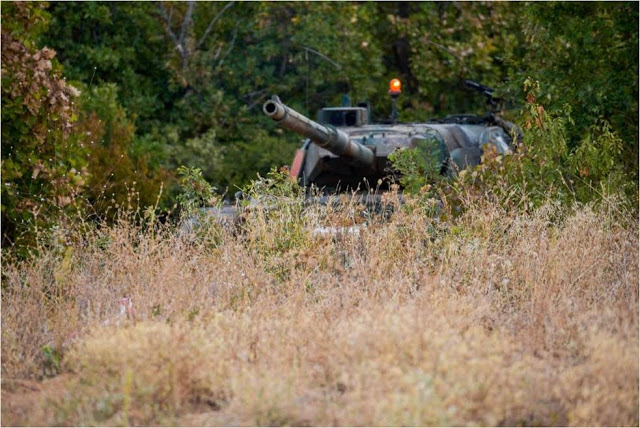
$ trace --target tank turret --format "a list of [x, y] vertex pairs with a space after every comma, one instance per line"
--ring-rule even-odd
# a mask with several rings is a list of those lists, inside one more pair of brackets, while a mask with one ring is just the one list
[[296, 133], [309, 139], [314, 143], [321, 147], [338, 156], [344, 157], [352, 159], [363, 167], [375, 169], [375, 155], [371, 149], [356, 142], [351, 140], [348, 134], [332, 125], [322, 125], [308, 118], [282, 103], [278, 97], [274, 96], [263, 105], [263, 112], [284, 128]]
[[275, 95], [263, 105], [264, 113], [282, 127], [305, 137], [302, 147], [297, 151], [290, 169], [292, 177], [297, 178], [303, 186], [315, 185], [328, 191], [364, 188], [386, 182], [386, 178], [394, 173], [388, 156], [396, 150], [404, 148], [426, 147], [425, 141], [429, 141], [431, 147], [441, 166], [440, 173], [450, 175], [457, 171], [480, 163], [483, 147], [488, 144], [495, 146], [498, 153], [505, 154], [511, 152], [512, 136], [519, 139], [522, 133], [517, 126], [498, 117], [494, 110], [498, 101], [492, 95], [492, 89], [474, 82], [466, 82], [468, 86], [488, 97], [492, 110], [483, 116], [458, 115], [415, 123], [398, 123], [396, 101], [401, 92], [401, 83], [396, 79], [392, 79], [389, 90], [393, 103], [391, 118], [371, 124], [369, 109], [364, 107], [333, 107], [321, 109], [316, 122], [288, 107]]

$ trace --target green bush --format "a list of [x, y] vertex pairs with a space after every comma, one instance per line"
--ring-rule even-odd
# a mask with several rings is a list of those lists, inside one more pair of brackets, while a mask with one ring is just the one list
[[429, 192], [433, 185], [441, 181], [442, 177], [440, 174], [442, 164], [445, 159], [446, 146], [434, 137], [426, 140], [418, 140], [414, 148], [403, 148], [392, 153], [389, 158], [394, 169], [398, 171], [399, 175], [399, 181], [403, 188], [410, 193]]
[[181, 218], [187, 218], [196, 215], [199, 209], [203, 207], [218, 205], [219, 200], [215, 193], [216, 188], [210, 185], [202, 176], [202, 171], [198, 168], [181, 166], [177, 171], [181, 188], [181, 192], [176, 198], [181, 208]]
[[524, 84], [527, 91], [528, 111], [524, 112], [524, 140], [513, 155], [506, 156], [500, 155], [489, 147], [485, 147], [481, 165], [472, 170], [463, 171], [456, 186], [458, 190], [484, 197], [496, 198], [501, 204], [517, 209], [531, 210], [553, 200], [567, 205], [600, 201], [611, 195], [621, 195], [632, 205], [637, 203], [637, 184], [624, 172], [623, 143], [606, 121], [600, 120], [593, 124], [586, 135], [572, 149], [569, 140], [574, 136], [575, 126], [569, 106], [565, 106], [564, 110], [549, 113], [537, 101], [536, 92], [541, 86], [529, 78]]
[[159, 195], [162, 183], [169, 178], [169, 173], [159, 165], [158, 157], [163, 156], [160, 150], [153, 151], [139, 146], [149, 145], [153, 148], [153, 142], [143, 141], [136, 137], [136, 129], [128, 113], [118, 102], [118, 87], [114, 84], [104, 84], [85, 89], [80, 100], [80, 119], [78, 123], [78, 129], [88, 140], [86, 144], [89, 150], [88, 168], [92, 175], [85, 193], [87, 199], [90, 203], [93, 211], [98, 217], [111, 219], [115, 208], [131, 206], [131, 194], [135, 197], [135, 205], [139, 207], [153, 206]]

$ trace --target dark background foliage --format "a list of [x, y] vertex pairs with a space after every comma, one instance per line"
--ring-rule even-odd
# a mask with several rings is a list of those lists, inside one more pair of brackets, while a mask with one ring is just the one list
[[[400, 103], [402, 120], [419, 120], [455, 113], [484, 111], [483, 100], [461, 87], [463, 79], [473, 79], [499, 89], [512, 109], [504, 114], [522, 124], [532, 117], [527, 106], [536, 102], [553, 115], [572, 110], [566, 126], [567, 159], [606, 121], [622, 146], [611, 155], [628, 182], [638, 181], [638, 3], [594, 3], [412, 2], [350, 3], [330, 2], [76, 2], [2, 3], [2, 243], [12, 242], [45, 218], [48, 227], [75, 210], [109, 218], [110, 207], [124, 205], [133, 195], [142, 207], [155, 204], [162, 186], [161, 206], [168, 209], [176, 202], [177, 187], [175, 171], [181, 165], [200, 168], [204, 177], [221, 192], [231, 193], [274, 166], [288, 164], [299, 139], [275, 128], [261, 113], [261, 104], [272, 94], [277, 94], [290, 106], [313, 117], [320, 107], [339, 103], [345, 92], [355, 101], [370, 100], [376, 117], [388, 116], [390, 107], [386, 92], [387, 80], [398, 76], [405, 84]], [[527, 77], [539, 83], [534, 99], [525, 99], [523, 84]], [[590, 143], [597, 154], [600, 149], [597, 138]]]

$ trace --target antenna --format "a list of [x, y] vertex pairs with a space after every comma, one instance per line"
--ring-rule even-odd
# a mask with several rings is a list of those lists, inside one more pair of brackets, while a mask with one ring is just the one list
[[334, 66], [339, 71], [341, 76], [346, 82], [348, 87], [351, 87], [348, 76], [344, 72], [343, 67], [338, 63], [322, 53], [314, 49], [304, 45], [299, 45], [305, 52], [305, 59], [307, 63], [306, 88], [305, 100], [307, 112], [310, 113], [309, 110], [308, 102], [310, 67], [310, 62], [309, 53], [311, 53]]

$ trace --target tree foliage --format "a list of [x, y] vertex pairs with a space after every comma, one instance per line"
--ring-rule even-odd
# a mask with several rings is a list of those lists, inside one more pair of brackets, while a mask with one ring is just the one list
[[528, 104], [528, 109], [525, 113], [525, 136], [516, 153], [504, 157], [490, 147], [485, 148], [481, 165], [471, 172], [463, 170], [460, 180], [453, 186], [459, 191], [476, 193], [480, 197], [494, 197], [501, 205], [522, 210], [531, 210], [552, 202], [565, 204], [569, 206], [576, 202], [587, 203], [604, 199], [613, 195], [626, 196], [631, 205], [637, 205], [637, 187], [625, 173], [622, 160], [623, 142], [611, 129], [607, 121], [595, 122], [578, 142], [571, 144], [571, 132], [575, 126], [571, 108], [567, 104], [562, 112], [549, 113], [537, 101], [536, 95], [541, 91], [539, 83], [529, 79], [526, 83]]
[[62, 77], [61, 68], [55, 59], [56, 53], [53, 49], [46, 47], [39, 49], [35, 42], [37, 35], [45, 29], [48, 16], [41, 5], [34, 3], [7, 3], [2, 10], [2, 223], [3, 243], [23, 238], [28, 243], [32, 237], [28, 232], [39, 226], [44, 227], [55, 223], [76, 204], [78, 195], [85, 187], [88, 174], [81, 139], [73, 131], [73, 125], [76, 120], [73, 103], [79, 92]]
[[159, 194], [162, 182], [166, 175], [164, 170], [153, 166], [154, 153], [140, 144], [140, 140], [136, 140], [136, 128], [134, 123], [117, 99], [117, 86], [113, 84], [104, 84], [85, 89], [80, 100], [79, 120], [77, 126], [79, 133], [88, 140], [86, 144], [89, 148], [88, 169], [92, 172], [84, 196], [91, 203], [92, 210], [101, 217], [111, 218], [109, 212], [111, 208], [127, 207], [134, 196], [136, 206], [145, 207], [154, 204]]
[[523, 22], [523, 31], [527, 48], [521, 64], [515, 75], [520, 81], [529, 76], [541, 82], [540, 101], [553, 111], [560, 111], [566, 103], [571, 106], [574, 128], [569, 138], [570, 145], [574, 147], [591, 132], [592, 127], [600, 120], [604, 119], [611, 125], [611, 129], [623, 140], [624, 166], [627, 174], [637, 179], [638, 157], [638, 3], [602, 2], [585, 3], [557, 2], [550, 4], [535, 3], [527, 4]]

